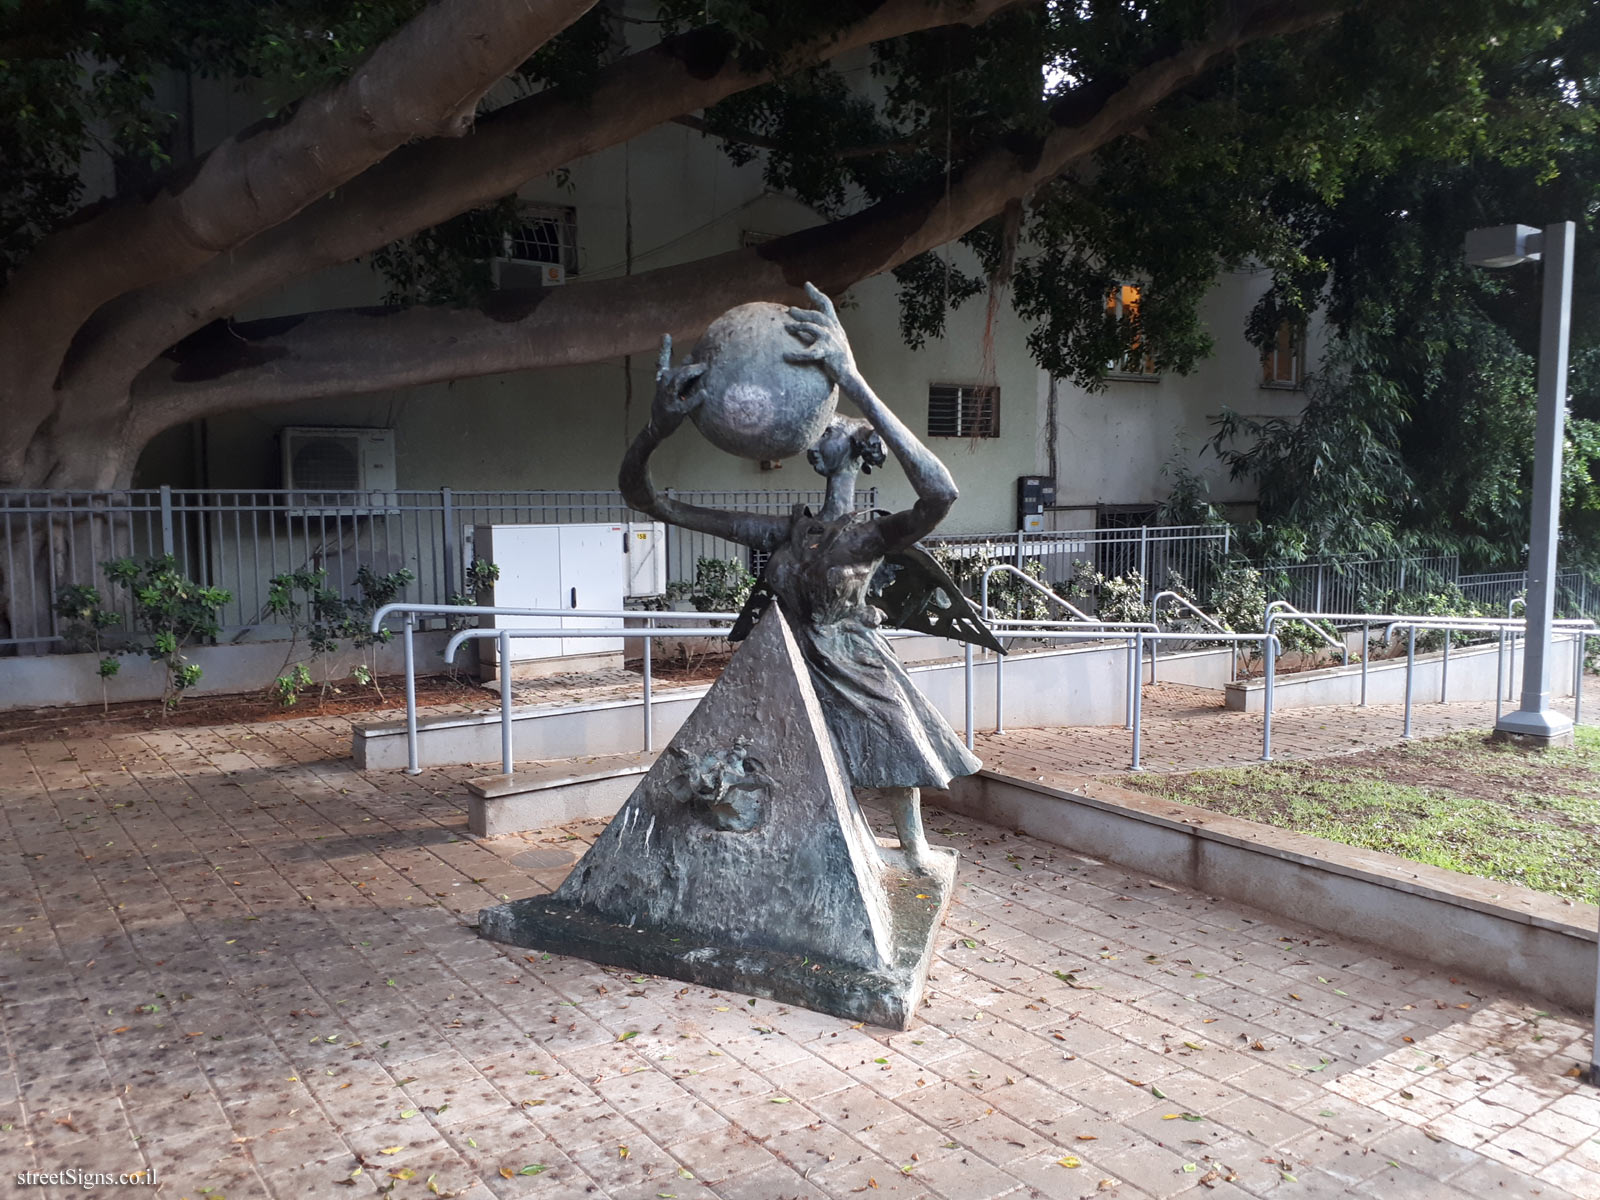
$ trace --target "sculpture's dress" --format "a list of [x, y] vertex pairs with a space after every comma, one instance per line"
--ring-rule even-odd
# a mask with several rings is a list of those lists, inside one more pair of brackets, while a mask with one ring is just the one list
[[947, 787], [952, 778], [975, 773], [982, 764], [914, 685], [877, 628], [880, 614], [866, 603], [866, 593], [882, 557], [881, 540], [871, 518], [857, 513], [828, 522], [802, 513], [795, 515], [788, 539], [772, 551], [763, 576], [793, 628], [850, 783], [856, 787]]

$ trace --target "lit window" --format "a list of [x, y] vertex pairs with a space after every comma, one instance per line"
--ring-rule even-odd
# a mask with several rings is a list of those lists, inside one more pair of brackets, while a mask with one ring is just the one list
[[1141, 376], [1155, 376], [1157, 372], [1153, 356], [1145, 344], [1142, 331], [1138, 326], [1142, 293], [1139, 284], [1120, 284], [1109, 293], [1106, 300], [1106, 316], [1119, 323], [1126, 321], [1134, 325], [1135, 333], [1128, 350], [1122, 356], [1107, 363], [1107, 371], [1114, 374]]
[[1297, 388], [1303, 384], [1305, 376], [1304, 354], [1305, 340], [1305, 327], [1303, 322], [1286, 319], [1279, 324], [1275, 341], [1270, 349], [1262, 355], [1263, 385], [1270, 387]]
[[973, 385], [932, 384], [929, 389], [928, 416], [928, 437], [995, 438], [999, 436], [999, 409], [1000, 395], [998, 387]]

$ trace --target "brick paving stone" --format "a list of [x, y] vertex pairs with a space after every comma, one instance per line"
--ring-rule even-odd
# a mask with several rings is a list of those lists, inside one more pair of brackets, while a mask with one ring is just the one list
[[[0, 1142], [8, 1166], [154, 1167], [173, 1195], [338, 1196], [351, 1170], [421, 1192], [427, 1178], [463, 1197], [775, 1197], [1097, 1195], [1100, 1178], [1121, 1179], [1111, 1196], [1600, 1196], [1600, 1101], [1563, 1072], [1587, 1051], [1585, 1018], [1539, 1013], [1517, 996], [1126, 872], [1064, 849], [931, 810], [929, 824], [962, 850], [961, 883], [941, 938], [924, 1019], [906, 1033], [872, 1029], [774, 1004], [481, 942], [465, 922], [498, 897], [549, 890], [561, 872], [519, 870], [510, 859], [531, 846], [583, 851], [604, 825], [593, 821], [478, 844], [466, 835], [462, 783], [480, 767], [427, 768], [421, 776], [356, 771], [347, 760], [349, 722], [318, 719], [0, 742], [0, 1102]], [[1276, 735], [1286, 753], [1328, 752], [1384, 739], [1391, 712], [1282, 714]], [[1202, 738], [1165, 684], [1146, 697], [1150, 722], [1189, 720], [1151, 743], [1174, 762], [1184, 740], [1209, 752], [1246, 754], [1260, 719], [1231, 713]], [[1050, 754], [1118, 770], [1126, 736], [1104, 730], [1007, 733], [990, 755]], [[1419, 729], [1471, 722], [1470, 706], [1418, 706]]]

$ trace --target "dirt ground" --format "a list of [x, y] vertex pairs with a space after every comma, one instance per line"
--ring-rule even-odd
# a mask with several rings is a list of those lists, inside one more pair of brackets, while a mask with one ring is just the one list
[[[173, 711], [163, 716], [158, 700], [69, 707], [42, 707], [0, 711], [0, 741], [45, 735], [92, 735], [97, 728], [119, 731], [263, 722], [319, 716], [346, 716], [404, 708], [404, 676], [380, 676], [377, 691], [346, 678], [324, 696], [315, 688], [308, 689], [293, 706], [284, 707], [266, 690], [242, 694], [185, 696]], [[464, 674], [454, 678], [444, 675], [418, 676], [415, 691], [419, 706], [454, 704], [490, 704], [494, 701], [483, 685]], [[713, 682], [726, 664], [727, 656], [696, 656], [686, 663], [656, 661], [652, 674], [658, 684], [696, 684]], [[630, 672], [641, 672], [639, 659], [625, 664]]]
[[[104, 710], [100, 705], [22, 709], [0, 712], [0, 740], [9, 740], [58, 730], [66, 735], [91, 735], [97, 726], [120, 731], [272, 721], [324, 715], [337, 716], [405, 707], [403, 676], [385, 676], [377, 680], [382, 694], [345, 679], [323, 699], [314, 688], [307, 691], [294, 706], [284, 707], [264, 689], [255, 693], [191, 696], [181, 699], [176, 708], [164, 717], [159, 700], [114, 703]], [[467, 677], [423, 676], [416, 679], [417, 702], [424, 705], [468, 702], [483, 697], [483, 688]]]

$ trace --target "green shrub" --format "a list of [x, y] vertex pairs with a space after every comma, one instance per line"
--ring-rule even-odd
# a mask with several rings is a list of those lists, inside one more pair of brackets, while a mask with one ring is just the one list
[[284, 661], [285, 673], [276, 679], [271, 690], [280, 704], [286, 707], [296, 703], [302, 690], [318, 681], [304, 662], [295, 662], [297, 648], [302, 638], [311, 654], [312, 666], [320, 665], [321, 694], [325, 697], [331, 686], [332, 657], [343, 639], [364, 652], [365, 661], [350, 672], [357, 682], [381, 692], [376, 685], [375, 647], [388, 641], [393, 634], [386, 627], [373, 632], [370, 621], [378, 609], [391, 602], [416, 578], [408, 568], [381, 575], [364, 565], [357, 570], [358, 597], [345, 598], [326, 586], [327, 572], [321, 568], [283, 573], [270, 579], [266, 611], [287, 620], [291, 630], [290, 646]]
[[68, 650], [74, 652], [91, 651], [101, 657], [96, 672], [102, 684], [103, 711], [109, 707], [105, 681], [117, 674], [120, 668], [120, 660], [105, 647], [103, 637], [106, 630], [121, 624], [121, 615], [104, 607], [101, 593], [90, 584], [66, 585], [58, 591], [54, 610], [63, 620], [61, 633]]
[[669, 602], [686, 600], [699, 612], [738, 612], [745, 604], [756, 579], [743, 564], [735, 559], [717, 559], [702, 557], [697, 560], [694, 582], [676, 581], [669, 584], [665, 595]]
[[151, 639], [144, 651], [151, 660], [161, 663], [165, 672], [162, 700], [164, 713], [176, 707], [182, 692], [194, 686], [202, 676], [201, 667], [186, 660], [183, 652], [192, 643], [215, 638], [220, 631], [218, 611], [233, 598], [227, 590], [203, 586], [181, 574], [173, 557], [167, 554], [140, 562], [128, 557], [104, 564], [109, 580], [130, 592], [135, 626]]

